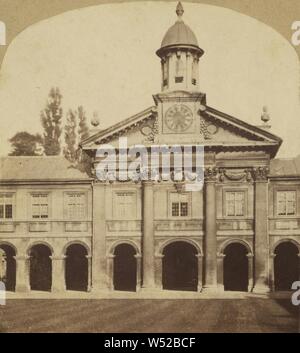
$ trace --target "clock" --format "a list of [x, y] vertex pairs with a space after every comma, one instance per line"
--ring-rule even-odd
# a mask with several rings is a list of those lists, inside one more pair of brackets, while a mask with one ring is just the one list
[[175, 104], [177, 105], [174, 105], [168, 109], [165, 115], [165, 123], [168, 128], [173, 131], [178, 133], [186, 131], [192, 124], [193, 122], [193, 114], [191, 110], [191, 109], [184, 105], [180, 104]]

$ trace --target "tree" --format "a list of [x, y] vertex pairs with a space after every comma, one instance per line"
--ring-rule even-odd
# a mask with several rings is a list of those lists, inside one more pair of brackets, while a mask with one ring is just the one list
[[61, 104], [62, 96], [58, 88], [52, 88], [50, 91], [47, 104], [45, 109], [41, 113], [41, 122], [44, 129], [43, 140], [44, 151], [46, 155], [59, 155], [61, 150], [60, 143], [60, 138], [62, 131], [61, 124], [62, 116], [63, 110], [62, 112]]
[[79, 141], [81, 141], [85, 139], [89, 136], [89, 130], [87, 122], [87, 118], [85, 114], [85, 112], [82, 106], [79, 106], [78, 109], [78, 124], [79, 128], [78, 131]]
[[[85, 139], [89, 136], [89, 131], [86, 114], [82, 106], [78, 106], [78, 137], [79, 143]], [[86, 152], [79, 148], [78, 149], [77, 157], [78, 161], [78, 166], [77, 164], [78, 169], [90, 175], [91, 174], [91, 170], [92, 162], [91, 158]]]
[[42, 149], [43, 140], [42, 136], [39, 134], [34, 135], [29, 133], [25, 131], [21, 132], [19, 132], [14, 135], [9, 141], [11, 144], [12, 148], [12, 152], [9, 153], [9, 155], [14, 156], [33, 156], [42, 155], [43, 153], [43, 147]]
[[71, 162], [74, 166], [76, 168], [83, 172], [90, 174], [91, 172], [91, 159], [89, 155], [78, 147], [78, 144], [83, 140], [89, 136], [89, 131], [86, 114], [82, 106], [79, 106], [76, 111], [69, 110], [67, 118], [67, 122], [65, 126], [65, 146], [63, 151], [65, 158]]
[[72, 111], [71, 108], [68, 113], [67, 120], [66, 124], [64, 128], [65, 132], [65, 142], [66, 144], [63, 150], [64, 155], [66, 159], [70, 161], [71, 163], [75, 163], [77, 160], [77, 136], [76, 131], [77, 121], [76, 117], [77, 113]]

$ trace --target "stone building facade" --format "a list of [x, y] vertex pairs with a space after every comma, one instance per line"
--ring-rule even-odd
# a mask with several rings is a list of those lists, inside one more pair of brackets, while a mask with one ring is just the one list
[[[179, 2], [176, 11], [178, 20], [167, 32], [157, 53], [161, 61], [162, 76], [160, 93], [154, 95], [153, 106], [104, 130], [94, 133], [79, 145], [93, 160], [93, 179], [81, 173], [60, 157], [9, 157], [0, 159], [0, 274], [8, 289], [17, 291], [44, 290], [62, 292], [66, 290], [97, 291], [106, 290], [147, 291], [171, 289], [175, 290], [216, 291], [230, 290], [263, 292], [290, 289], [291, 283], [300, 277], [300, 158], [285, 160], [275, 158], [282, 140], [270, 132], [267, 124], [257, 127], [208, 106], [205, 93], [199, 92], [198, 65], [203, 52], [193, 32], [182, 20], [183, 8]], [[129, 145], [143, 144], [148, 150], [153, 145], [166, 145], [195, 146], [204, 146], [204, 186], [198, 190], [191, 190], [186, 187], [187, 182], [164, 178], [162, 172], [156, 180], [98, 180], [96, 171], [100, 160], [95, 152], [104, 144], [111, 144], [120, 154], [119, 145], [120, 137], [126, 137]], [[262, 117], [268, 121], [266, 111]]]

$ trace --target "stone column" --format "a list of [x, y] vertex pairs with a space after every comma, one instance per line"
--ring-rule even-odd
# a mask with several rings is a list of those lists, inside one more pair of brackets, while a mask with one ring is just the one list
[[154, 273], [154, 207], [153, 196], [153, 182], [149, 181], [144, 181], [143, 184], [143, 235], [142, 241], [143, 271], [143, 275], [142, 288], [155, 288]]
[[162, 264], [164, 255], [160, 254], [156, 254], [155, 257], [155, 287], [159, 289], [161, 289], [163, 288], [162, 283]]
[[186, 75], [185, 86], [187, 90], [189, 90], [192, 84], [192, 65], [193, 57], [191, 53], [187, 52], [186, 55]]
[[30, 257], [26, 255], [24, 256], [14, 256], [14, 257], [16, 261], [16, 292], [25, 292], [30, 290], [29, 271], [29, 261]]
[[220, 290], [224, 291], [224, 259], [226, 255], [224, 254], [218, 254], [217, 259], [217, 285]]
[[274, 261], [276, 254], [270, 254], [269, 259], [269, 283], [270, 289], [273, 293], [275, 290], [275, 283], [274, 266]]
[[136, 267], [137, 271], [136, 276], [136, 291], [139, 291], [141, 288], [141, 262], [142, 258], [141, 255], [137, 254], [133, 256], [136, 258]]
[[107, 289], [108, 283], [107, 279], [106, 246], [106, 229], [105, 210], [106, 202], [105, 198], [105, 194], [106, 184], [98, 182], [93, 185], [93, 243], [92, 250], [93, 248], [92, 261], [92, 290], [97, 291]]
[[252, 292], [253, 288], [253, 261], [254, 257], [253, 254], [248, 253], [246, 256], [247, 256], [248, 260], [248, 292]]
[[255, 251], [254, 255], [255, 257], [255, 267], [254, 269], [255, 273], [254, 288], [254, 292], [261, 292], [265, 293], [269, 291], [268, 274], [268, 204], [268, 186], [267, 179], [268, 169], [265, 167], [261, 167], [254, 169], [255, 187], [255, 240], [254, 238], [255, 247], [254, 245]]
[[50, 257], [52, 261], [52, 284], [51, 291], [54, 292], [62, 292], [66, 290], [65, 273], [65, 260], [66, 256], [50, 256]]
[[217, 250], [216, 227], [216, 199], [215, 188], [216, 176], [217, 172], [216, 168], [206, 168], [205, 171], [205, 232], [204, 243], [205, 255], [204, 259], [205, 263], [205, 271], [204, 290], [217, 290]]
[[114, 290], [114, 277], [113, 279], [114, 273], [114, 261], [115, 255], [111, 254], [107, 256], [107, 273], [108, 283], [108, 287], [110, 290]]
[[196, 254], [195, 256], [197, 257], [198, 263], [198, 287], [197, 289], [200, 293], [202, 290], [203, 284], [203, 280], [202, 276], [203, 272], [203, 255], [201, 254]]
[[86, 255], [87, 260], [88, 264], [88, 277], [87, 292], [90, 292], [91, 291], [92, 283], [92, 256], [90, 255]]

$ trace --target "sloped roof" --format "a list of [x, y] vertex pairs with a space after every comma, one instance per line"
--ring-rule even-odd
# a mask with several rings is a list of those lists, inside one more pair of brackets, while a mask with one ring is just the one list
[[271, 160], [270, 165], [270, 175], [273, 176], [300, 176], [300, 155], [296, 156], [298, 157], [292, 158], [280, 159], [275, 159]]
[[143, 111], [117, 123], [103, 130], [101, 130], [90, 136], [84, 140], [80, 141], [80, 146], [84, 148], [85, 147], [89, 145], [90, 143], [95, 141], [105, 139], [103, 138], [111, 137], [115, 134], [121, 131], [126, 131], [127, 127], [133, 126], [138, 123], [153, 116], [157, 114], [156, 110], [156, 106], [151, 106]]
[[57, 156], [12, 156], [8, 157], [0, 157], [0, 180], [76, 180], [89, 179], [88, 176], [77, 169], [68, 161], [63, 157]]
[[[272, 159], [276, 154], [282, 142], [281, 138], [259, 127], [249, 124], [244, 121], [219, 111], [209, 106], [206, 106], [205, 114], [209, 117], [226, 125], [230, 126], [236, 130], [251, 137], [247, 143], [242, 146], [263, 146], [269, 148]], [[153, 106], [141, 112], [117, 123], [104, 130], [98, 132], [81, 141], [80, 146], [84, 149], [95, 149], [94, 143], [99, 144], [109, 141], [118, 136], [119, 133], [125, 133], [132, 127], [137, 126], [147, 119], [157, 116], [157, 106]], [[220, 145], [219, 142], [214, 142], [214, 140], [206, 140], [204, 145], [211, 146], [221, 146], [225, 148], [225, 146], [231, 146], [229, 141]], [[160, 94], [153, 97], [155, 100], [169, 95]], [[237, 147], [236, 142], [232, 146]]]

